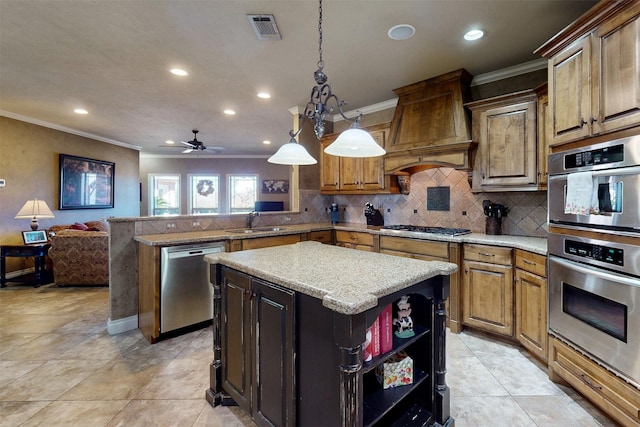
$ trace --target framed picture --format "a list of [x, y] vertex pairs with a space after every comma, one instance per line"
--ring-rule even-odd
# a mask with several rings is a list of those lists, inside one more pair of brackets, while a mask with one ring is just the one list
[[46, 243], [48, 240], [48, 238], [45, 230], [37, 230], [33, 231], [22, 231], [23, 239], [24, 243], [27, 244]]
[[115, 163], [63, 154], [59, 154], [59, 173], [60, 177], [59, 198], [59, 209], [87, 209], [114, 208], [114, 189]]
[[262, 180], [262, 194], [283, 194], [288, 193], [289, 189], [289, 180]]

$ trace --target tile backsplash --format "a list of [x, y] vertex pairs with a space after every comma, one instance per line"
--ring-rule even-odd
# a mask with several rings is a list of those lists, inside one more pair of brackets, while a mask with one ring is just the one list
[[[547, 219], [547, 192], [516, 192], [472, 193], [469, 185], [467, 173], [449, 168], [435, 168], [422, 171], [411, 175], [411, 189], [409, 195], [373, 195], [369, 196], [351, 195], [338, 195], [326, 202], [328, 206], [332, 201], [339, 204], [341, 215], [341, 221], [353, 223], [366, 223], [363, 211], [366, 202], [371, 202], [383, 215], [385, 224], [402, 224], [465, 228], [471, 229], [473, 232], [484, 233], [486, 228], [486, 218], [483, 211], [482, 202], [487, 199], [494, 203], [501, 204], [509, 208], [509, 212], [502, 222], [502, 234], [536, 237], [547, 237], [546, 223]], [[450, 187], [450, 211], [427, 210], [427, 189], [434, 187]]]

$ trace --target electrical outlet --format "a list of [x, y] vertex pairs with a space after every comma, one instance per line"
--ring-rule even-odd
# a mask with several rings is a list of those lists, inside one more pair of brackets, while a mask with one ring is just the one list
[[176, 224], [175, 226], [175, 223], [167, 223], [167, 228], [170, 229], [175, 228]]
[[192, 226], [195, 227], [199, 226], [201, 224], [197, 221], [193, 221], [195, 222], [192, 222]]
[[5, 187], [6, 183], [5, 179], [0, 179], [0, 187]]
[[465, 216], [467, 215], [467, 211], [462, 211], [462, 215]]
[[416, 210], [415, 208], [413, 211], [414, 214], [417, 214], [418, 212], [417, 208]]
[[389, 207], [387, 210], [387, 213], [390, 213], [391, 211], [391, 210]]

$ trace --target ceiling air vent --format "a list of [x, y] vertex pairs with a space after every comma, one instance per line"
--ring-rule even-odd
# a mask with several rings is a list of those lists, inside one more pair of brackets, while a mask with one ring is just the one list
[[253, 28], [259, 40], [281, 40], [281, 36], [279, 32], [273, 15], [246, 15]]

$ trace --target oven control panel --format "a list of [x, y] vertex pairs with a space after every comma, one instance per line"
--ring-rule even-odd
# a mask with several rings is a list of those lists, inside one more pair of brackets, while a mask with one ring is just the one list
[[565, 155], [565, 168], [567, 170], [581, 167], [613, 163], [624, 161], [624, 144], [614, 146], [582, 151]]
[[565, 253], [576, 256], [619, 266], [624, 266], [624, 249], [608, 247], [591, 243], [581, 242], [565, 239]]

